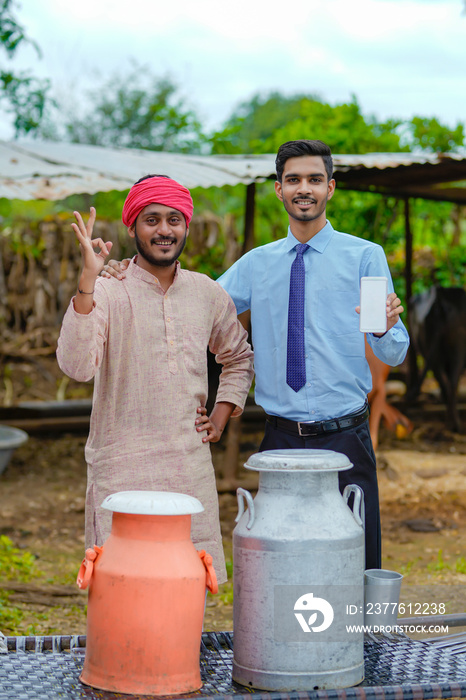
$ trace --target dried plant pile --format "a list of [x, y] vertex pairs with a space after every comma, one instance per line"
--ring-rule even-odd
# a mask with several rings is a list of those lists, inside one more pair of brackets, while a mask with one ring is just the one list
[[[87, 397], [91, 395], [91, 388], [71, 382], [59, 371], [55, 360], [56, 344], [62, 319], [71, 298], [75, 292], [81, 262], [80, 251], [71, 228], [72, 216], [65, 214], [39, 221], [16, 220], [13, 224], [0, 231], [0, 406], [11, 406], [28, 399], [46, 400]], [[193, 217], [187, 247], [181, 264], [189, 269], [202, 271], [214, 277], [235, 262], [241, 251], [235, 217], [228, 214], [224, 219], [207, 213]], [[113, 242], [112, 257], [118, 259], [135, 254], [133, 244], [121, 222], [97, 220], [94, 235]]]
[[[54, 399], [63, 377], [55, 365], [55, 352], [61, 321], [71, 298], [75, 292], [80, 265], [80, 253], [71, 230], [69, 217], [58, 217], [38, 222], [18, 222], [2, 231], [0, 237], [0, 367], [2, 375], [2, 385], [0, 389], [0, 404], [9, 406], [27, 398]], [[121, 236], [125, 229], [117, 223], [98, 222], [96, 234], [114, 242], [115, 256], [122, 255]]]

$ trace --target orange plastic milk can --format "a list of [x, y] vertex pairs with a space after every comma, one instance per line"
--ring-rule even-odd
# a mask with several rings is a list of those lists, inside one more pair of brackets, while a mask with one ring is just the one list
[[210, 555], [196, 550], [190, 538], [191, 516], [204, 510], [202, 504], [191, 496], [170, 492], [129, 491], [113, 494], [105, 499], [101, 506], [113, 512], [111, 533], [103, 546], [87, 550], [78, 575], [78, 585], [83, 588], [89, 587], [86, 652], [83, 670], [80, 678], [83, 683], [104, 690], [131, 694], [164, 695], [179, 694], [197, 690], [201, 687], [200, 668], [200, 648], [205, 602], [206, 587], [213, 593], [217, 592], [218, 586]]

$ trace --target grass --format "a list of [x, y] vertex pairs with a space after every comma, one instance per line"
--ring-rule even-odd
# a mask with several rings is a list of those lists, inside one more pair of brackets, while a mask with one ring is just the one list
[[466, 574], [466, 558], [464, 557], [459, 557], [456, 561], [455, 565], [455, 569], [457, 573]]
[[[0, 580], [15, 580], [21, 582], [27, 582], [36, 577], [40, 576], [41, 573], [37, 566], [34, 555], [27, 551], [22, 551], [15, 547], [10, 539], [4, 535], [0, 535]], [[13, 630], [19, 626], [23, 620], [25, 612], [22, 609], [10, 603], [8, 592], [0, 589], [0, 629], [5, 630]]]
[[450, 568], [450, 567], [445, 561], [443, 557], [443, 550], [439, 549], [436, 562], [428, 564], [428, 570], [433, 573], [437, 572], [441, 572]]
[[37, 568], [34, 555], [27, 551], [22, 551], [14, 546], [12, 541], [6, 535], [0, 535], [0, 574], [2, 578], [9, 580], [15, 580], [23, 582], [27, 582], [41, 573]]
[[415, 559], [413, 559], [400, 566], [399, 569], [400, 573], [404, 576], [408, 576], [410, 573], [412, 569], [419, 560], [419, 558]]
[[449, 563], [444, 559], [443, 550], [439, 548], [437, 556], [437, 560], [428, 564], [427, 567], [430, 573], [434, 574], [439, 573], [446, 571], [453, 571], [460, 574], [466, 574], [466, 558], [462, 556], [457, 558], [454, 563]]

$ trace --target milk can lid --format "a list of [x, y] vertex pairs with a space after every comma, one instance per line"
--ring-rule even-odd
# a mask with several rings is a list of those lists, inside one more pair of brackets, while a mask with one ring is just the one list
[[131, 514], [154, 515], [183, 515], [199, 513], [205, 510], [199, 500], [189, 495], [171, 492], [147, 491], [125, 491], [109, 495], [105, 499], [101, 504], [103, 508], [115, 512]]
[[347, 456], [341, 453], [329, 450], [309, 449], [281, 449], [265, 451], [251, 455], [248, 459], [244, 466], [250, 470], [261, 471], [270, 471], [291, 472], [296, 471], [311, 472], [340, 471], [349, 469], [353, 466]]

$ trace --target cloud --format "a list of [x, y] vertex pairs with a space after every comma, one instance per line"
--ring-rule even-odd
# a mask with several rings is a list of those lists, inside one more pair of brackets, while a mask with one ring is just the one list
[[329, 103], [349, 100], [352, 93], [356, 94], [365, 113], [375, 113], [381, 118], [392, 115], [406, 118], [414, 114], [435, 115], [450, 124], [465, 119], [466, 71], [465, 35], [466, 23], [462, 0], [310, 0], [298, 6], [272, 0], [237, 0], [233, 3], [221, 3], [216, 0], [179, 0], [175, 3], [155, 3], [151, 0], [81, 0], [77, 3], [65, 3], [61, 0], [23, 0], [19, 14], [29, 33], [43, 49], [44, 60], [39, 63], [30, 51], [25, 60], [41, 73], [62, 84], [68, 83], [78, 90], [93, 82], [96, 71], [107, 77], [116, 71], [128, 69], [130, 57], [149, 65], [156, 74], [169, 76], [180, 84], [184, 93], [210, 125], [217, 124], [229, 114], [235, 105], [259, 91], [279, 90], [287, 94], [298, 92], [318, 93]]

